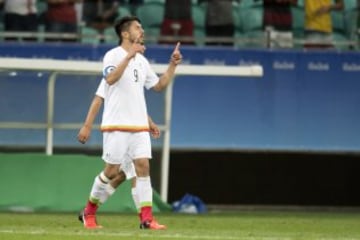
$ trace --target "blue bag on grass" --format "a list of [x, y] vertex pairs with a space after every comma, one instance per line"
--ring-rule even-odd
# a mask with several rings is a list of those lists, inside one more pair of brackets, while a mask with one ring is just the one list
[[187, 193], [187, 194], [184, 195], [181, 200], [177, 201], [175, 201], [172, 205], [173, 210], [174, 212], [185, 213], [193, 213], [191, 214], [203, 213], [207, 212], [207, 209], [203, 201], [198, 197]]

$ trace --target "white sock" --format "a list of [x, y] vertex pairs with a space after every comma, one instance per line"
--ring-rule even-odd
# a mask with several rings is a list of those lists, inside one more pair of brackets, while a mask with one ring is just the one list
[[[108, 184], [110, 180], [105, 176], [103, 172], [101, 172], [97, 177], [96, 175], [90, 194], [90, 201], [94, 203], [101, 203], [101, 199], [105, 197], [104, 196], [106, 193], [106, 189]], [[101, 181], [100, 179], [101, 177]]]
[[139, 206], [140, 208], [146, 206], [152, 206], [152, 202], [153, 196], [151, 183], [150, 178], [150, 176], [146, 177], [137, 177], [136, 180], [136, 191], [139, 201]]
[[109, 197], [113, 195], [116, 189], [112, 186], [111, 185], [109, 182], [106, 186], [106, 188], [104, 193], [101, 197], [100, 202], [102, 204], [106, 202]]
[[132, 195], [133, 201], [135, 205], [137, 212], [140, 212], [140, 204], [136, 189], [136, 187], [134, 187], [131, 189], [131, 193]]

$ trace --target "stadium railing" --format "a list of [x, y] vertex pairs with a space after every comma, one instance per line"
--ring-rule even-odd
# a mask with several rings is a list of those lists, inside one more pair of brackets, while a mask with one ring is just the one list
[[[42, 129], [46, 130], [46, 140], [45, 147], [47, 155], [52, 155], [54, 143], [53, 141], [54, 135], [54, 129], [79, 129], [82, 123], [62, 123], [60, 124], [54, 123], [54, 112], [55, 84], [57, 77], [60, 73], [83, 74], [90, 74], [99, 75], [102, 71], [102, 63], [93, 61], [71, 61], [65, 60], [43, 59], [15, 58], [0, 58], [0, 70], [11, 70], [50, 71], [47, 88], [47, 115], [46, 122], [42, 123], [20, 122], [0, 122], [0, 129]], [[176, 75], [211, 76], [223, 76], [244, 77], [248, 76], [255, 77], [261, 77], [263, 74], [263, 68], [259, 65], [233, 66], [188, 65], [179, 65], [176, 71]], [[161, 175], [160, 192], [161, 198], [165, 201], [167, 200], [168, 192], [170, 145], [170, 132], [173, 80], [170, 85], [166, 88], [164, 104], [164, 124], [159, 126], [163, 133], [163, 140], [161, 166]], [[152, 67], [156, 73], [162, 73], [167, 69], [167, 64], [153, 64]]]

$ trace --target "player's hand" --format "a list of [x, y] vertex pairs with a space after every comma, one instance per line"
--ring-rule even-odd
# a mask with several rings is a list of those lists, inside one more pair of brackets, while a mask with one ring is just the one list
[[87, 127], [88, 126], [83, 126], [79, 131], [77, 138], [80, 143], [85, 144], [90, 137], [91, 132], [91, 128]]
[[170, 62], [176, 66], [176, 65], [180, 64], [182, 60], [182, 56], [180, 50], [180, 42], [178, 42], [171, 56]]
[[142, 42], [140, 37], [138, 37], [134, 42], [133, 44], [132, 42], [132, 45], [128, 54], [128, 58], [130, 59], [134, 57], [137, 54], [135, 53], [139, 53], [143, 54], [145, 51], [145, 47], [143, 43]]
[[150, 133], [152, 137], [156, 139], [159, 138], [160, 138], [161, 133], [159, 128], [158, 127], [154, 122], [150, 122], [149, 126], [150, 128]]

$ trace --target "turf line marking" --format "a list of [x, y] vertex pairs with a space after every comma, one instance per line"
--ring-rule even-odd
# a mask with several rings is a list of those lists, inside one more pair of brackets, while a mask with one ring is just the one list
[[[19, 234], [40, 235], [47, 234], [51, 235], [68, 236], [97, 236], [120, 237], [130, 237], [135, 235], [141, 238], [154, 238], [153, 234], [142, 233], [136, 232], [127, 233], [123, 232], [116, 233], [100, 232], [88, 232], [90, 233], [82, 232], [65, 233], [63, 232], [48, 232], [41, 230], [28, 231], [6, 230], [0, 230], [0, 235], [1, 233], [12, 234]], [[176, 233], [174, 234], [169, 234], [163, 235], [165, 234], [158, 235], [155, 237], [160, 239], [162, 238], [185, 239], [207, 239], [230, 240], [238, 240], [238, 237], [226, 236], [222, 236], [190, 235], [184, 235]], [[244, 238], [244, 240], [251, 240], [255, 238]], [[269, 238], [268, 240], [279, 240], [276, 238]]]
[[[117, 233], [99, 232], [85, 233], [87, 232], [75, 232], [71, 233], [57, 232], [48, 232], [41, 230], [28, 231], [6, 230], [0, 230], [0, 235], [1, 233], [12, 234], [19, 234], [40, 235], [47, 234], [51, 235], [66, 236], [96, 236], [119, 237], [130, 237], [136, 235], [136, 237], [145, 238], [154, 238], [153, 234], [142, 233], [136, 232], [127, 233], [121, 232]], [[184, 235], [176, 233], [172, 234], [165, 234], [157, 235], [156, 238], [161, 239], [161, 238], [184, 239], [202, 239], [235, 240], [239, 240], [239, 237], [225, 236], [224, 235], [220, 236], [208, 235]], [[259, 237], [241, 237], [242, 240], [250, 240], [259, 239]], [[266, 237], [261, 239], [268, 240], [279, 240], [279, 238]], [[290, 239], [281, 239], [284, 240], [291, 240]]]
[[[42, 230], [38, 230], [20, 231], [14, 230], [0, 229], [0, 233], [9, 234], [16, 234], [41, 235], [45, 234], [61, 236], [94, 236], [117, 237], [130, 237], [134, 236], [142, 238], [155, 238], [154, 234], [139, 233], [137, 231], [125, 233], [125, 232], [114, 233], [104, 232], [74, 232], [70, 233], [58, 232], [49, 232]], [[260, 236], [239, 236], [235, 237], [223, 235], [219, 236], [209, 235], [184, 235], [175, 233], [171, 234], [163, 235], [165, 234], [157, 235], [156, 234], [156, 238], [161, 239], [161, 238], [184, 239], [208, 239], [231, 240], [253, 240], [257, 239], [268, 240], [291, 240], [295, 237], [290, 237], [276, 236], [272, 237]], [[318, 237], [320, 238], [313, 238], [311, 239], [324, 240], [338, 240], [339, 238]], [[360, 240], [357, 238], [340, 238], [343, 240]]]

